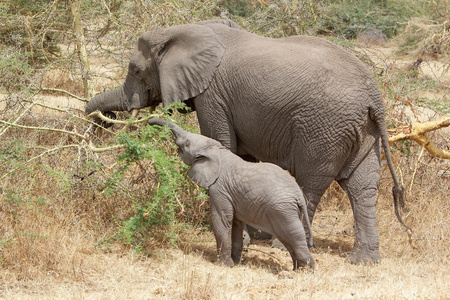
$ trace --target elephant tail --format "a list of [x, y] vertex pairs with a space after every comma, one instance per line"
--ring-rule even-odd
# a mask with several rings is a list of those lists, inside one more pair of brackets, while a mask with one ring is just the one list
[[400, 223], [406, 230], [408, 234], [410, 242], [412, 241], [412, 232], [411, 228], [404, 223], [399, 213], [398, 205], [399, 207], [399, 203], [403, 209], [405, 205], [404, 196], [404, 188], [401, 184], [395, 172], [390, 150], [390, 146], [387, 133], [385, 121], [385, 115], [384, 110], [370, 108], [370, 114], [371, 118], [376, 124], [380, 134], [381, 142], [389, 169], [394, 182], [394, 186], [392, 190], [394, 201], [394, 208], [395, 214], [397, 218]]
[[[308, 247], [313, 247], [313, 238], [310, 220], [308, 214], [307, 207], [305, 199], [306, 199], [304, 195], [301, 197], [303, 198], [297, 199], [297, 203], [300, 210], [300, 212], [299, 217], [303, 224], [306, 232], [307, 242]], [[302, 214], [301, 212], [303, 212], [303, 216]]]

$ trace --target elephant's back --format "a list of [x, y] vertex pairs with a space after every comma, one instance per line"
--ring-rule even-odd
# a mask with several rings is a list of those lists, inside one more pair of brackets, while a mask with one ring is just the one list
[[254, 163], [248, 162], [243, 162], [244, 166], [235, 166], [241, 170], [236, 170], [236, 173], [244, 174], [240, 183], [244, 187], [258, 187], [251, 193], [245, 192], [246, 195], [268, 204], [276, 199], [281, 202], [285, 201], [290, 202], [299, 197], [302, 197], [302, 191], [291, 174], [276, 164], [265, 162]]
[[[346, 50], [322, 38], [305, 36], [295, 36], [279, 39], [268, 38], [242, 31], [235, 30], [238, 36], [227, 48], [220, 67], [228, 75], [226, 82], [231, 85], [244, 97], [255, 97], [261, 101], [264, 106], [278, 105], [279, 99], [290, 96], [296, 104], [308, 105], [312, 98], [317, 97], [317, 92], [322, 97], [332, 98], [333, 102], [328, 105], [338, 105], [339, 100], [346, 103], [354, 101], [360, 102], [370, 98], [369, 91], [377, 91], [377, 86], [372, 73], [360, 60]], [[247, 93], [257, 93], [257, 95], [245, 94]], [[239, 94], [233, 96], [239, 99]], [[281, 83], [277, 85], [273, 83]]]
[[287, 169], [294, 175], [300, 172], [314, 174], [318, 172], [314, 167], [307, 170], [308, 166], [330, 165], [323, 167], [323, 173], [333, 177], [351, 155], [356, 152], [368, 136], [378, 134], [367, 130], [373, 127], [369, 115], [370, 108], [383, 105], [376, 83], [370, 70], [351, 53], [332, 43], [320, 38], [304, 36], [298, 36], [280, 39], [264, 38], [241, 30], [234, 40], [230, 40], [212, 86], [214, 87], [210, 92], [217, 93], [216, 99], [227, 99], [226, 105], [231, 122], [236, 134], [239, 154], [249, 154], [261, 161], [270, 161]]
[[[252, 163], [244, 162], [240, 165], [235, 165], [236, 170], [233, 170], [233, 178], [238, 181], [227, 182], [227, 183], [234, 207], [237, 218], [267, 232], [271, 232], [270, 228], [260, 228], [261, 223], [270, 224], [272, 218], [277, 218], [278, 214], [298, 216], [298, 201], [305, 201], [302, 191], [294, 179], [289, 173], [278, 166], [271, 163]], [[262, 220], [266, 221], [258, 222]]]
[[[243, 90], [237, 89], [240, 93], [244, 90], [252, 91], [252, 87], [267, 84], [269, 88], [273, 88], [273, 82], [282, 82], [283, 85], [273, 90], [261, 89], [261, 93], [270, 95], [262, 98], [279, 98], [284, 92], [286, 85], [302, 87], [307, 85], [312, 89], [332, 89], [344, 86], [348, 89], [359, 89], [369, 87], [376, 90], [376, 83], [372, 74], [366, 65], [350, 52], [324, 38], [300, 35], [283, 38], [269, 38], [245, 31], [225, 26], [217, 26], [216, 33], [226, 49], [217, 73], [221, 79], [236, 88], [243, 85]], [[225, 74], [225, 78], [220, 76]]]

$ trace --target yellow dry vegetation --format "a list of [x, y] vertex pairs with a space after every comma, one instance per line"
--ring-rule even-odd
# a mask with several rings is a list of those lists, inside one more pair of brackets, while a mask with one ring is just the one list
[[[408, 243], [406, 234], [394, 216], [391, 199], [387, 191], [390, 182], [388, 171], [383, 173], [378, 209], [382, 262], [376, 265], [357, 266], [349, 264], [345, 259], [352, 245], [352, 213], [347, 201], [340, 190], [334, 186], [328, 191], [314, 222], [316, 248], [312, 250], [316, 263], [316, 270], [291, 271], [291, 259], [287, 252], [272, 248], [266, 242], [260, 241], [250, 245], [246, 251], [241, 265], [231, 268], [215, 265], [216, 255], [214, 239], [211, 232], [189, 231], [184, 233], [179, 249], [168, 247], [156, 248], [147, 256], [137, 254], [131, 250], [114, 247], [107, 253], [92, 246], [100, 233], [88, 229], [75, 231], [70, 214], [75, 205], [61, 206], [61, 214], [67, 214], [67, 223], [55, 224], [49, 219], [32, 211], [24, 211], [22, 229], [28, 228], [29, 232], [38, 232], [41, 237], [32, 238], [23, 236], [16, 249], [2, 248], [2, 271], [0, 275], [0, 297], [6, 299], [381, 299], [446, 299], [450, 296], [449, 234], [448, 229], [450, 206], [448, 199], [449, 189], [449, 178], [436, 173], [428, 167], [421, 169], [421, 180], [408, 195], [408, 210], [404, 215], [405, 220], [414, 230], [413, 236], [417, 249], [412, 249]], [[397, 161], [405, 173], [405, 166], [410, 165], [408, 161]]]

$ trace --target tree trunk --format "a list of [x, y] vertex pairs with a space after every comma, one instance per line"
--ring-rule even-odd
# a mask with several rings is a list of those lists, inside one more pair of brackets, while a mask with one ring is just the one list
[[81, 0], [69, 0], [70, 5], [74, 31], [76, 38], [77, 50], [81, 65], [84, 91], [84, 98], [90, 99], [93, 97], [94, 93], [91, 82], [90, 75], [90, 68], [87, 53], [85, 39], [81, 18]]

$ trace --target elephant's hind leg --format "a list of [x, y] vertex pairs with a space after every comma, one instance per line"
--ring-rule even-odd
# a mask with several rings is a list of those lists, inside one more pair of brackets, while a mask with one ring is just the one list
[[235, 264], [236, 264], [240, 263], [243, 247], [243, 234], [244, 224], [240, 221], [235, 218], [233, 221], [232, 230], [232, 246], [231, 257], [234, 263]]
[[376, 212], [375, 203], [376, 205], [376, 193], [379, 181], [379, 171], [380, 167], [379, 158], [379, 152], [374, 149], [372, 149], [367, 156], [348, 178], [340, 180], [339, 183], [346, 192], [350, 199], [354, 215], [355, 235], [354, 247], [348, 258], [351, 263], [355, 264], [376, 263], [380, 261], [381, 257], [379, 251], [379, 236], [377, 227]]
[[314, 268], [315, 262], [310, 253], [308, 249], [305, 245], [299, 245], [298, 243], [294, 242], [293, 243], [289, 242], [284, 242], [280, 240], [289, 252], [293, 262], [293, 269], [294, 271], [300, 268], [307, 267], [307, 266], [313, 268]]
[[293, 261], [293, 266], [294, 270], [301, 267], [307, 267], [305, 266], [314, 267], [315, 263], [310, 253], [306, 240], [305, 234], [303, 229], [303, 225], [300, 220], [294, 221], [286, 219], [288, 220], [283, 220], [283, 225], [276, 228], [274, 233], [278, 238], [281, 243], [286, 247], [290, 254]]

